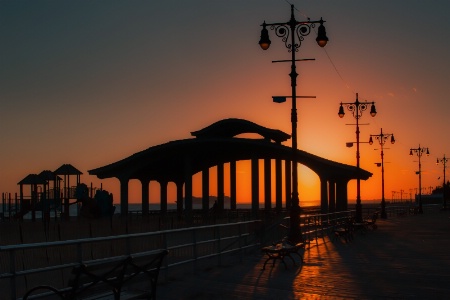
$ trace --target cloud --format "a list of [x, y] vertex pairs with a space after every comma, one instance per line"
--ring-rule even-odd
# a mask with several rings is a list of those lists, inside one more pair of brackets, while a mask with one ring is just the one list
[[413, 92], [417, 93], [417, 88], [414, 87], [412, 88]]
[[393, 97], [395, 97], [395, 94], [393, 92], [389, 92], [388, 95], [388, 96]]

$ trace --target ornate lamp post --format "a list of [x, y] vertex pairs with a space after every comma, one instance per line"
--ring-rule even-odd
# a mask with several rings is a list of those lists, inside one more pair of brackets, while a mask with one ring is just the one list
[[445, 157], [445, 155], [444, 153], [444, 157], [440, 159], [438, 157], [436, 163], [436, 164], [443, 163], [443, 209], [446, 210], [446, 176], [445, 174], [446, 164], [448, 160], [449, 159]]
[[[292, 161], [293, 165], [292, 172], [292, 191], [290, 213], [290, 221], [289, 238], [291, 242], [300, 242], [302, 239], [300, 228], [300, 208], [298, 190], [298, 170], [296, 161], [297, 141], [297, 116], [296, 99], [298, 98], [296, 90], [297, 83], [296, 82], [298, 74], [296, 72], [296, 52], [298, 52], [304, 37], [310, 34], [311, 30], [316, 24], [320, 24], [318, 28], [318, 33], [316, 41], [320, 47], [324, 47], [328, 41], [323, 23], [326, 22], [321, 19], [318, 21], [296, 21], [294, 14], [294, 5], [291, 5], [291, 16], [289, 22], [277, 23], [269, 23], [263, 22], [259, 44], [263, 50], [267, 50], [271, 43], [268, 32], [266, 27], [270, 25], [270, 29], [275, 31], [276, 35], [281, 38], [291, 55], [291, 60], [279, 61], [280, 62], [291, 62], [291, 71], [289, 75], [291, 79], [292, 99], [291, 121], [292, 125]], [[282, 101], [273, 99], [277, 102], [284, 102]]]
[[382, 191], [381, 212], [381, 218], [387, 218], [386, 210], [386, 206], [384, 192], [384, 145], [386, 141], [390, 136], [391, 140], [391, 144], [395, 144], [395, 139], [393, 134], [387, 134], [383, 133], [382, 128], [380, 134], [376, 135], [370, 135], [369, 144], [372, 145], [373, 143], [373, 137], [378, 140], [381, 148], [381, 161], [382, 183]]
[[420, 147], [420, 143], [418, 148], [411, 148], [410, 150], [410, 154], [408, 155], [412, 156], [414, 152], [415, 153], [417, 154], [418, 158], [419, 167], [419, 171], [415, 173], [419, 175], [419, 189], [418, 194], [419, 192], [419, 213], [423, 213], [422, 201], [421, 196], [422, 192], [421, 179], [421, 156], [423, 155], [424, 151], [428, 157], [429, 153], [429, 149], [424, 147]]
[[353, 116], [356, 120], [356, 141], [357, 147], [356, 151], [357, 167], [358, 174], [357, 181], [357, 190], [356, 209], [355, 222], [362, 222], [362, 210], [360, 192], [360, 180], [359, 175], [360, 167], [359, 136], [360, 132], [359, 127], [359, 119], [361, 118], [363, 111], [367, 110], [369, 104], [371, 105], [370, 114], [373, 118], [376, 114], [375, 102], [359, 102], [358, 97], [358, 93], [356, 93], [356, 101], [351, 103], [347, 103], [341, 102], [338, 114], [340, 118], [343, 118], [345, 114], [344, 109], [344, 105], [350, 111], [351, 111]]

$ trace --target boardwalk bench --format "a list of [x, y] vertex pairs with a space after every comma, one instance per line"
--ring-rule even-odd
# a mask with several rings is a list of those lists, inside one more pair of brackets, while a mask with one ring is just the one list
[[305, 248], [305, 243], [301, 242], [294, 245], [286, 241], [282, 241], [280, 242], [269, 246], [263, 247], [261, 250], [268, 256], [264, 264], [262, 269], [264, 270], [268, 262], [272, 260], [274, 265], [276, 260], [280, 260], [284, 265], [287, 270], [287, 265], [285, 261], [284, 262], [285, 257], [289, 257], [292, 261], [294, 265], [297, 265], [291, 254], [297, 254], [300, 258], [301, 262], [303, 262], [303, 258], [299, 251]]
[[402, 217], [406, 216], [408, 212], [407, 209], [403, 208], [404, 209], [398, 209], [396, 212], [398, 217]]
[[340, 227], [335, 227], [333, 230], [334, 236], [334, 240], [341, 239], [341, 238], [348, 242], [352, 240], [353, 240], [353, 236], [352, 229], [349, 227], [344, 227], [338, 226]]
[[154, 251], [143, 252], [131, 255], [90, 261], [76, 265], [72, 270], [71, 277], [66, 288], [60, 289], [47, 285], [43, 285], [37, 286], [29, 290], [23, 297], [24, 300], [30, 299], [45, 298], [56, 295], [60, 299], [156, 299], [156, 288], [159, 272], [164, 258], [168, 253], [167, 249]]
[[334, 235], [334, 241], [338, 240], [339, 239], [344, 239], [346, 243], [347, 242], [349, 242], [354, 239], [353, 238], [353, 233], [354, 229], [353, 224], [353, 219], [349, 218], [348, 218], [340, 220], [338, 223], [336, 223], [333, 228], [332, 231]]
[[376, 212], [372, 215], [373, 216], [365, 221], [367, 228], [372, 227], [373, 230], [377, 229], [377, 225], [376, 222], [378, 218], [378, 214], [380, 213]]

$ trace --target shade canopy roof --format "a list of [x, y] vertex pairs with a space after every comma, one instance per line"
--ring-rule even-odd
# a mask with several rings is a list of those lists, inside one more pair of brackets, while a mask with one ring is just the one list
[[[240, 119], [226, 119], [215, 123], [201, 130], [192, 132], [193, 138], [173, 141], [163, 144], [157, 145], [105, 166], [90, 170], [88, 174], [95, 175], [101, 179], [114, 177], [119, 178], [146, 180], [154, 180], [162, 182], [183, 182], [187, 175], [192, 175], [220, 164], [235, 161], [257, 159], [271, 159], [290, 160], [294, 157], [296, 161], [310, 168], [320, 176], [326, 178], [333, 177], [347, 180], [359, 178], [367, 180], [373, 173], [352, 166], [325, 159], [301, 150], [293, 151], [291, 147], [278, 143], [286, 140], [289, 135], [279, 130], [269, 129], [248, 121]], [[262, 139], [236, 138], [236, 134], [249, 133], [259, 133]]]
[[44, 178], [37, 174], [28, 174], [27, 176], [17, 183], [20, 185], [35, 185], [46, 184], [47, 182]]
[[39, 176], [48, 181], [51, 180], [61, 180], [63, 179], [58, 176], [52, 171], [48, 170], [45, 170], [40, 173], [39, 172]]
[[57, 175], [82, 175], [83, 173], [70, 164], [64, 164], [57, 169], [53, 172]]
[[260, 134], [263, 138], [271, 140], [278, 143], [284, 142], [290, 138], [290, 135], [279, 130], [275, 129], [270, 129], [246, 120], [240, 119], [225, 119], [212, 124], [206, 128], [190, 133], [194, 136], [198, 138], [231, 138], [241, 134], [250, 133]]

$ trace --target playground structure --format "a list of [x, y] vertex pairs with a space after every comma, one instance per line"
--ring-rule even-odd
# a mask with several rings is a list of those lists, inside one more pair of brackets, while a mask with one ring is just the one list
[[[49, 221], [52, 215], [55, 219], [59, 218], [66, 220], [70, 218], [70, 207], [77, 204], [77, 216], [82, 216], [94, 218], [114, 214], [114, 209], [112, 195], [105, 191], [90, 187], [80, 182], [80, 178], [83, 173], [68, 163], [63, 165], [54, 171], [45, 170], [38, 174], [30, 174], [17, 183], [20, 187], [19, 195], [15, 194], [13, 199], [12, 194], [3, 193], [2, 198], [0, 219], [21, 220], [30, 213], [31, 215], [31, 220], [36, 221], [36, 212], [40, 212], [43, 221]], [[29, 194], [26, 194], [26, 186], [30, 187]]]
[[97, 218], [111, 216], [115, 213], [115, 207], [113, 204], [113, 199], [112, 195], [106, 191], [102, 190], [96, 190], [95, 196], [93, 197], [89, 195], [89, 190], [92, 191], [92, 187], [90, 190], [89, 189], [86, 184], [81, 183], [77, 185], [76, 190], [76, 198], [79, 204], [81, 204], [80, 212], [80, 216], [87, 218]]

